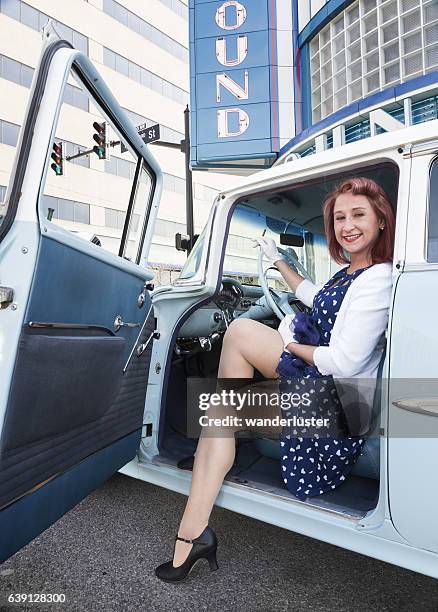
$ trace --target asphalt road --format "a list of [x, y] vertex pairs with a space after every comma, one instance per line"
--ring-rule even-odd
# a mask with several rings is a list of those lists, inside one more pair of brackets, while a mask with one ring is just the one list
[[[349, 612], [362, 609], [385, 611], [438, 611], [438, 581], [218, 508], [214, 509], [210, 523], [217, 533], [219, 541], [218, 557], [219, 571], [210, 573], [206, 562], [197, 564], [187, 582], [177, 585], [164, 584], [154, 577], [153, 568], [170, 557], [174, 534], [185, 500], [183, 496], [118, 474], [43, 534], [0, 567], [0, 610], [126, 611], [240, 611], [245, 612], [298, 610]], [[9, 593], [65, 593], [65, 604], [34, 604], [26, 607], [6, 603]]]

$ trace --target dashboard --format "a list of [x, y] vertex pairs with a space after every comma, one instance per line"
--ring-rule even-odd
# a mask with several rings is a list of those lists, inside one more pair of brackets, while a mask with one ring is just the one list
[[[278, 319], [267, 302], [261, 287], [252, 285], [244, 285], [232, 278], [223, 277], [219, 291], [212, 298], [209, 302], [199, 307], [185, 322], [179, 331], [178, 337], [175, 347], [175, 355], [180, 356], [191, 356], [201, 352], [211, 351], [214, 345], [220, 342], [229, 324], [236, 318], [248, 318], [260, 321], [269, 326], [274, 328], [278, 327]], [[291, 297], [288, 302], [299, 310], [305, 309], [303, 305], [295, 298]], [[279, 292], [272, 292], [275, 297]]]
[[266, 301], [261, 286], [244, 285], [229, 277], [223, 277], [219, 292], [211, 300], [196, 310], [182, 326], [178, 335], [179, 339], [185, 339], [207, 337], [212, 334], [224, 332], [233, 319], [243, 317], [266, 322], [273, 325], [277, 323], [277, 319]]

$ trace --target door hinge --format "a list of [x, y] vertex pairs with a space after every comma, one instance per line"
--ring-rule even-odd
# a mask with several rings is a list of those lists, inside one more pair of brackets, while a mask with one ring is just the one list
[[400, 147], [398, 150], [399, 153], [403, 155], [403, 158], [408, 158], [412, 157], [412, 151], [413, 147], [412, 143], [409, 143], [404, 146], [405, 147]]
[[8, 287], [1, 286], [0, 289], [0, 308], [3, 309], [7, 308], [12, 302], [14, 297], [14, 291], [12, 288]]

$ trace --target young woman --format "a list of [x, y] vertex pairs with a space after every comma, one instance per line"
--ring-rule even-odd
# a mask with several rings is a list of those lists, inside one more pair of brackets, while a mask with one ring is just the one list
[[[323, 209], [325, 229], [330, 255], [336, 262], [350, 264], [334, 275], [321, 289], [291, 269], [279, 253], [272, 239], [258, 237], [257, 242], [273, 265], [277, 267], [291, 289], [302, 302], [320, 314], [315, 318], [320, 338], [319, 346], [296, 343], [289, 325], [282, 322], [278, 331], [251, 319], [237, 319], [232, 322], [224, 336], [218, 378], [252, 379], [255, 367], [265, 378], [278, 379], [278, 370], [284, 350], [292, 352], [306, 364], [315, 368], [319, 375], [332, 375], [338, 377], [375, 377], [380, 357], [376, 346], [387, 324], [391, 293], [392, 261], [395, 226], [394, 212], [385, 192], [376, 182], [365, 178], [353, 178], [343, 182], [327, 197]], [[190, 493], [177, 535], [173, 560], [159, 566], [155, 571], [160, 579], [172, 582], [182, 581], [199, 558], [207, 558], [211, 569], [217, 569], [216, 556], [217, 538], [208, 524], [211, 511], [224, 478], [233, 465], [235, 454], [235, 437], [204, 435], [202, 431], [195, 456]], [[329, 310], [323, 303], [329, 287], [333, 294]], [[332, 488], [341, 483], [343, 466], [339, 466], [338, 478]]]

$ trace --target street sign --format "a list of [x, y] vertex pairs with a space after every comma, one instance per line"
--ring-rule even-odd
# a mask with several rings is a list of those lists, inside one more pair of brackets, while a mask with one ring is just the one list
[[[153, 142], [160, 139], [160, 127], [159, 123], [149, 127], [144, 127], [140, 126], [136, 129], [138, 129], [138, 133], [142, 139], [146, 144]], [[129, 150], [121, 141], [121, 154]]]
[[140, 135], [142, 139], [146, 144], [160, 139], [160, 127], [159, 123], [154, 125], [143, 129], [139, 131], [139, 135]]

